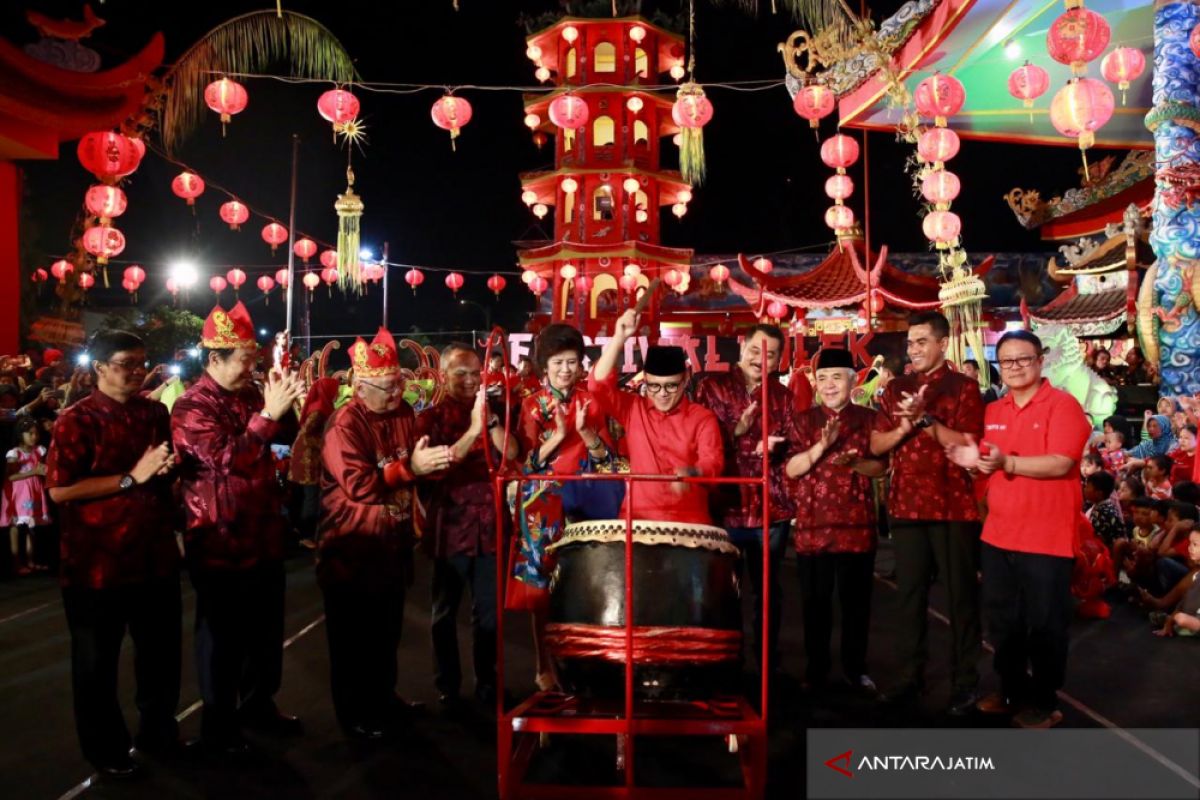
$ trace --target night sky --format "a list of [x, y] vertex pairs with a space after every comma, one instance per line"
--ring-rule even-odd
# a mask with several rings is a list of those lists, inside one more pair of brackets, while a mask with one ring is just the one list
[[[534, 301], [514, 274], [498, 302], [483, 284], [492, 271], [516, 271], [514, 240], [551, 238], [520, 200], [519, 172], [552, 167], [553, 147], [537, 150], [524, 126], [521, 93], [460, 89], [473, 105], [474, 115], [452, 152], [447, 133], [430, 122], [429, 109], [440, 91], [393, 95], [356, 89], [370, 141], [354, 158], [358, 191], [366, 204], [362, 241], [377, 251], [387, 240], [392, 262], [462, 270], [468, 279], [460, 296], [490, 308], [494, 322], [520, 329]], [[832, 238], [821, 217], [829, 202], [822, 190], [829, 171], [819, 160], [817, 142], [782, 86], [763, 93], [710, 89], [716, 115], [705, 131], [709, 175], [681, 222], [664, 209], [663, 244], [694, 248], [697, 254], [819, 249]], [[287, 0], [284, 8], [313, 16], [329, 28], [355, 59], [364, 81], [527, 86], [535, 84], [518, 17], [555, 9], [559, 3], [462, 0], [456, 13], [450, 0], [371, 1]], [[176, 155], [212, 183], [223, 185], [248, 204], [287, 221], [292, 134], [301, 138], [297, 229], [328, 243], [337, 239], [333, 201], [344, 188], [345, 151], [332, 143], [330, 127], [316, 112], [316, 99], [327, 87], [248, 78], [249, 107], [229, 125], [225, 136], [212, 112]], [[252, 274], [242, 292], [259, 327], [281, 328], [284, 305], [277, 292], [267, 306], [252, 283], [257, 273], [283, 265], [284, 250], [274, 259], [258, 233], [265, 221], [254, 217], [238, 232], [231, 232], [216, 213], [225, 196], [210, 190], [196, 202], [195, 213], [169, 191], [179, 168], [149, 153], [126, 186], [130, 209], [117, 222], [129, 241], [122, 259], [143, 264], [149, 275], [140, 304], [147, 308], [162, 290], [167, 261], [188, 255], [207, 271], [189, 306], [202, 315], [212, 306], [206, 278], [237, 264]], [[1054, 249], [1018, 225], [1001, 196], [1014, 186], [1039, 189], [1047, 198], [1078, 183], [1079, 152], [1074, 147], [1036, 148], [965, 141], [953, 167], [964, 183], [954, 209], [963, 218], [965, 243], [972, 253]], [[698, 3], [697, 77], [702, 83], [783, 78], [777, 46], [796, 26], [762, 0], [758, 18], [707, 2]], [[94, 8], [109, 23], [84, 43], [100, 52], [108, 67], [138, 50], [156, 29], [165, 33], [168, 63], [221, 21], [270, 5], [265, 2], [139, 3], [111, 0]], [[34, 245], [47, 262], [68, 249], [68, 233], [92, 178], [78, 165], [73, 142], [64, 145], [58, 162], [24, 162]], [[913, 148], [881, 133], [869, 136], [872, 245], [887, 243], [896, 253], [926, 249], [903, 161]], [[415, 298], [396, 269], [392, 271], [390, 326], [396, 332], [483, 329], [486, 313], [475, 305], [453, 303], [441, 273], [431, 273]], [[311, 313], [314, 336], [373, 331], [380, 321], [380, 288], [352, 301], [318, 288]], [[14, 2], [0, 10], [0, 32], [19, 45], [37, 38]], [[81, 3], [44, 1], [22, 4], [53, 16], [79, 18]], [[117, 288], [94, 296], [93, 306], [129, 307], [124, 292]], [[862, 163], [851, 170], [857, 187], [851, 203], [862, 218]], [[899, 4], [876, 5], [877, 21]], [[823, 138], [834, 133], [832, 116], [821, 126]], [[674, 14], [678, 0], [665, 0], [661, 7]]]

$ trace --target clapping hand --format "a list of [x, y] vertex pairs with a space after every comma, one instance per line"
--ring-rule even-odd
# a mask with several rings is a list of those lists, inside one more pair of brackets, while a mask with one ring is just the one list
[[828, 450], [836, 441], [840, 432], [840, 423], [837, 417], [831, 417], [822, 429], [820, 441], [823, 450]]
[[[786, 437], [770, 435], [768, 435], [767, 441], [769, 450], [774, 451], [779, 444], [786, 441]], [[754, 455], [761, 456], [763, 451], [761, 438], [755, 446]]]
[[830, 463], [837, 466], [853, 467], [858, 461], [860, 457], [860, 452], [856, 449], [851, 449], [836, 455], [830, 459]]
[[429, 447], [429, 436], [422, 436], [414, 446], [410, 458], [410, 466], [413, 474], [419, 476], [446, 469], [452, 464], [451, 448], [447, 446], [441, 446]]
[[588, 398], [576, 403], [575, 412], [575, 428], [581, 435], [590, 430], [587, 424], [587, 414], [592, 398]]
[[299, 376], [291, 372], [281, 375], [274, 373], [269, 374], [263, 394], [264, 398], [264, 409], [270, 416], [272, 420], [279, 420], [292, 408], [293, 404], [305, 394], [305, 388]]
[[746, 434], [753, 423], [755, 413], [757, 409], [757, 401], [751, 401], [742, 413], [735, 427], [735, 435], [741, 436]]
[[922, 386], [915, 394], [907, 392], [901, 392], [902, 398], [899, 403], [895, 415], [899, 417], [913, 419], [919, 418], [924, 414], [926, 402], [925, 394], [928, 386]]

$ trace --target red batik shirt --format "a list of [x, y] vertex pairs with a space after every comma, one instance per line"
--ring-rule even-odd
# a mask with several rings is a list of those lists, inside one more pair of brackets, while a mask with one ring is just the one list
[[[668, 413], [659, 412], [648, 398], [618, 390], [615, 372], [602, 382], [590, 373], [588, 387], [605, 411], [623, 427], [632, 474], [677, 475], [677, 468], [693, 468], [699, 476], [716, 477], [722, 474], [724, 458], [719, 425], [716, 416], [709, 410], [685, 397]], [[634, 482], [622, 505], [622, 516], [631, 505], [634, 519], [713, 524], [708, 505], [709, 488], [701, 484], [689, 484], [686, 491], [678, 492], [670, 482]]]
[[[158, 477], [125, 491], [103, 497], [59, 504], [61, 536], [62, 585], [100, 589], [172, 576], [177, 572], [180, 558], [172, 523], [171, 477]], [[55, 424], [49, 450], [46, 482], [49, 488], [66, 487], [88, 478], [129, 474], [148, 448], [170, 439], [169, 414], [164, 404], [135, 395], [122, 405], [98, 390], [63, 411]]]
[[[840, 454], [855, 450], [860, 457], [870, 458], [870, 435], [876, 424], [877, 411], [850, 402], [837, 415], [840, 424], [838, 438], [811, 470], [792, 484], [795, 505], [794, 544], [798, 555], [811, 555], [822, 553], [866, 553], [875, 550], [877, 538], [875, 503], [872, 479], [847, 466], [836, 466], [832, 460]], [[824, 406], [817, 406], [797, 415], [795, 427], [795, 452], [802, 452], [817, 443], [828, 420], [836, 414]]]
[[246, 569], [262, 563], [283, 559], [284, 521], [281, 511], [284, 497], [276, 476], [270, 445], [273, 439], [282, 432], [283, 425], [260, 415], [265, 401], [254, 386], [236, 393], [225, 390], [207, 374], [175, 402], [171, 418], [172, 437], [179, 462], [179, 476], [187, 522], [185, 541], [189, 561], [203, 567], [221, 569]]
[[402, 580], [414, 534], [414, 478], [409, 465], [412, 447], [416, 440], [416, 418], [410, 406], [403, 402], [396, 410], [380, 413], [371, 412], [356, 398], [334, 414], [325, 431], [321, 454], [323, 465], [317, 575], [321, 585], [343, 582], [382, 585], [389, 580]]
[[[495, 500], [488, 468], [488, 458], [493, 465], [498, 465], [501, 454], [492, 446], [490, 433], [486, 430], [480, 435], [464, 460], [435, 475], [421, 486], [426, 512], [426, 528], [423, 532], [423, 543], [435, 558], [488, 555], [496, 552]], [[447, 396], [436, 405], [422, 412], [417, 418], [418, 437], [429, 436], [429, 446], [453, 446], [469, 429], [473, 401], [464, 403]]]
[[[888, 510], [890, 517], [901, 520], [974, 521], [979, 519], [973, 484], [969, 474], [949, 461], [942, 446], [925, 431], [915, 430], [890, 453], [891, 473]], [[977, 441], [982, 438], [984, 409], [978, 383], [944, 365], [928, 374], [898, 376], [888, 384], [880, 401], [880, 413], [876, 420], [876, 430], [889, 431], [898, 426], [900, 418], [895, 415], [905, 392], [914, 395], [925, 385], [925, 411], [942, 424], [958, 432], [971, 434]]]
[[[762, 457], [753, 451], [761, 443], [762, 429], [761, 387], [752, 391], [747, 386], [742, 372], [736, 368], [728, 374], [703, 376], [695, 391], [695, 401], [715, 413], [720, 424], [724, 451], [725, 475], [757, 478], [762, 476]], [[754, 528], [762, 526], [762, 489], [756, 485], [724, 485], [715, 491], [719, 509], [723, 516], [722, 524], [728, 528]], [[786, 440], [772, 452], [769, 462], [770, 522], [789, 520], [793, 515], [792, 499], [788, 489], [784, 470], [790, 451]], [[794, 413], [793, 397], [789, 390], [773, 378], [768, 383], [769, 424], [768, 435], [791, 438]], [[743, 413], [751, 402], [758, 403], [752, 422], [745, 435], [737, 437], [734, 432]]]
[[[586, 412], [586, 423], [606, 445], [611, 447], [606, 416], [601, 406], [584, 387], [576, 386], [566, 400], [566, 434], [561, 444], [550, 456], [550, 472], [557, 474], [577, 474], [588, 461], [587, 447], [575, 427], [575, 417], [578, 405], [591, 400]], [[521, 404], [520, 417], [516, 432], [522, 456], [526, 461], [526, 467], [529, 472], [545, 471], [537, 461], [537, 452], [544, 441], [552, 436], [556, 430], [558, 409], [563, 402], [560, 395], [544, 386], [540, 391], [524, 399]]]

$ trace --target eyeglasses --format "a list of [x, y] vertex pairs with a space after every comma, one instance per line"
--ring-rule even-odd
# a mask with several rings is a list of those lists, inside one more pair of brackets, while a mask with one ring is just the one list
[[140, 369], [144, 370], [149, 368], [149, 362], [142, 362], [130, 360], [111, 360], [104, 362], [128, 372], [133, 372]]
[[644, 385], [646, 393], [650, 395], [656, 395], [661, 392], [666, 394], [671, 395], [679, 391], [682, 385], [680, 382], [661, 383], [656, 383], [646, 382]]
[[449, 372], [448, 375], [455, 378], [464, 379], [470, 377], [481, 378], [482, 374], [481, 370], [456, 369]]
[[403, 386], [400, 384], [395, 384], [390, 387], [383, 387], [359, 378], [359, 382], [388, 395], [394, 395], [399, 393], [403, 390]]
[[1038, 360], [1041, 356], [1033, 355], [1007, 359], [1001, 359], [997, 362], [1001, 370], [1011, 371], [1017, 369], [1023, 369], [1029, 366]]

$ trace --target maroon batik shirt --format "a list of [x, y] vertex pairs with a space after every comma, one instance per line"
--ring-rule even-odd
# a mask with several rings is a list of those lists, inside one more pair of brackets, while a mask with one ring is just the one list
[[[833, 462], [838, 455], [854, 451], [861, 457], [870, 458], [870, 435], [876, 423], [877, 412], [869, 408], [850, 403], [835, 413], [839, 421], [838, 438], [811, 470], [792, 484], [795, 512], [793, 542], [798, 555], [814, 555], [822, 553], [866, 553], [874, 551], [877, 539], [876, 516], [872, 479], [847, 466], [837, 466]], [[797, 415], [794, 435], [797, 453], [807, 450], [821, 438], [824, 427], [835, 412], [824, 406], [816, 406]]]
[[[888, 515], [897, 520], [977, 521], [979, 517], [972, 480], [968, 473], [948, 460], [944, 450], [931, 435], [922, 430], [915, 430], [890, 453], [891, 477], [888, 504]], [[925, 411], [943, 425], [981, 440], [983, 432], [983, 405], [978, 383], [944, 365], [930, 373], [897, 377], [888, 384], [880, 401], [880, 413], [876, 420], [876, 430], [888, 432], [899, 425], [899, 417], [895, 415], [905, 392], [914, 395], [925, 385]]]
[[[724, 450], [725, 476], [759, 478], [762, 474], [762, 456], [753, 452], [761, 441], [762, 431], [761, 387], [752, 391], [747, 386], [742, 372], [735, 367], [730, 373], [722, 375], [706, 375], [700, 380], [695, 393], [695, 401], [712, 411], [718, 418]], [[724, 485], [714, 492], [717, 511], [722, 515], [718, 518], [726, 528], [762, 528], [762, 491], [759, 485]], [[784, 441], [772, 451], [769, 461], [769, 480], [770, 522], [785, 521], [793, 516], [792, 499], [786, 483], [784, 470], [790, 452], [789, 441]], [[768, 435], [790, 439], [795, 411], [790, 391], [776, 380], [768, 380]], [[743, 413], [751, 402], [758, 402], [750, 427], [745, 435], [738, 437], [733, 434]]]
[[[59, 503], [63, 586], [101, 589], [170, 577], [177, 573], [180, 557], [172, 523], [171, 477], [157, 477], [122, 492], [88, 500]], [[64, 411], [55, 423], [48, 455], [47, 485], [50, 489], [70, 486], [87, 478], [129, 474], [148, 448], [170, 440], [169, 414], [164, 404], [135, 395], [122, 404], [97, 390]]]
[[171, 417], [172, 437], [178, 459], [182, 496], [187, 522], [185, 541], [189, 562], [205, 568], [239, 570], [283, 559], [284, 551], [283, 491], [277, 479], [270, 444], [282, 431], [281, 423], [262, 417], [263, 397], [253, 385], [237, 393], [225, 390], [207, 374], [175, 402]]

